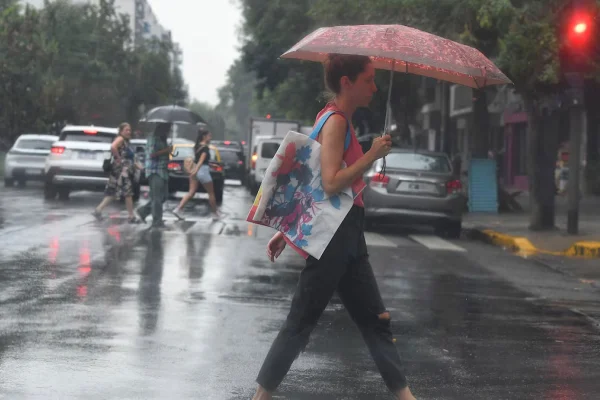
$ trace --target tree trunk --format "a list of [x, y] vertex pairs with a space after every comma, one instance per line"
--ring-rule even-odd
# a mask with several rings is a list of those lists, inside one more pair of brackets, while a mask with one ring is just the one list
[[487, 93], [483, 90], [473, 89], [473, 139], [473, 148], [472, 158], [487, 158], [488, 151], [490, 150], [489, 142], [490, 128], [490, 120], [487, 101]]
[[556, 190], [554, 178], [554, 172], [558, 147], [558, 124], [556, 120], [556, 116], [542, 115], [536, 103], [531, 99], [526, 98], [525, 103], [528, 116], [527, 145], [527, 163], [531, 208], [529, 230], [552, 230], [555, 226], [555, 196]]

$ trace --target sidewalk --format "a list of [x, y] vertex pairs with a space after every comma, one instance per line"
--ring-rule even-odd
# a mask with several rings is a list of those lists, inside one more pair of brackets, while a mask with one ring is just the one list
[[529, 230], [529, 196], [525, 192], [516, 198], [525, 210], [520, 213], [483, 214], [466, 214], [463, 221], [463, 227], [469, 232], [471, 236], [509, 249], [523, 256], [538, 254], [550, 256], [562, 256], [592, 258], [600, 258], [600, 197], [586, 196], [580, 201], [579, 235], [570, 235], [566, 233], [567, 219], [567, 196], [556, 196], [556, 230], [544, 232], [534, 232]]

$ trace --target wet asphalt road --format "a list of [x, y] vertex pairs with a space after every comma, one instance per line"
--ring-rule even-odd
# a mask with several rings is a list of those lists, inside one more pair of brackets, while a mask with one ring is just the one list
[[[227, 215], [223, 222], [211, 222], [204, 201], [186, 211], [186, 222], [176, 222], [167, 213], [169, 232], [152, 232], [142, 225], [127, 225], [120, 207], [110, 209], [110, 220], [97, 224], [89, 214], [102, 195], [87, 193], [74, 194], [68, 203], [42, 201], [41, 187], [0, 189], [0, 399], [251, 399], [255, 375], [288, 310], [302, 261], [288, 250], [275, 265], [267, 262], [263, 250], [271, 231], [243, 223], [252, 198], [240, 187], [227, 187], [223, 210]], [[427, 229], [383, 227], [369, 235], [371, 258], [385, 302], [392, 315], [394, 332], [412, 389], [418, 399], [597, 399], [600, 392], [600, 336], [589, 316], [600, 315], [600, 294], [581, 283], [495, 248], [465, 240], [446, 242], [435, 238]], [[361, 338], [337, 298], [332, 299], [305, 351], [296, 362], [275, 398], [307, 400], [344, 399], [390, 399]]]

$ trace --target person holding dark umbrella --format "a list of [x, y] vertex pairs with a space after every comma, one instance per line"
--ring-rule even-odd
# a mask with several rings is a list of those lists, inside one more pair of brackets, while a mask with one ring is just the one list
[[163, 203], [167, 200], [168, 186], [168, 167], [169, 155], [173, 150], [173, 146], [167, 145], [167, 138], [171, 128], [171, 123], [161, 122], [157, 124], [153, 133], [148, 139], [146, 149], [146, 156], [145, 169], [149, 184], [150, 190], [150, 199], [146, 204], [136, 209], [137, 215], [144, 223], [148, 215], [152, 214], [153, 219], [152, 224], [152, 228], [165, 228], [162, 218], [163, 210]]

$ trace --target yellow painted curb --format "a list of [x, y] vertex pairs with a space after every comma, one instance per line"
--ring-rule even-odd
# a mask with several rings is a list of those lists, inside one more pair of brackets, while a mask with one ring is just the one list
[[600, 258], [600, 242], [594, 241], [583, 241], [575, 243], [568, 249], [564, 253], [568, 256], [574, 257], [595, 258]]
[[488, 239], [491, 243], [508, 249], [522, 256], [527, 256], [535, 254], [539, 252], [537, 248], [526, 238], [522, 237], [517, 237], [505, 234], [490, 230], [483, 230], [482, 232]]
[[527, 238], [508, 235], [491, 230], [481, 230], [482, 234], [486, 236], [487, 240], [493, 244], [506, 248], [521, 256], [528, 256], [536, 254], [545, 254], [583, 258], [600, 258], [600, 242], [594, 241], [587, 241], [577, 242], [570, 246], [567, 250], [558, 252], [545, 250], [536, 248]]

